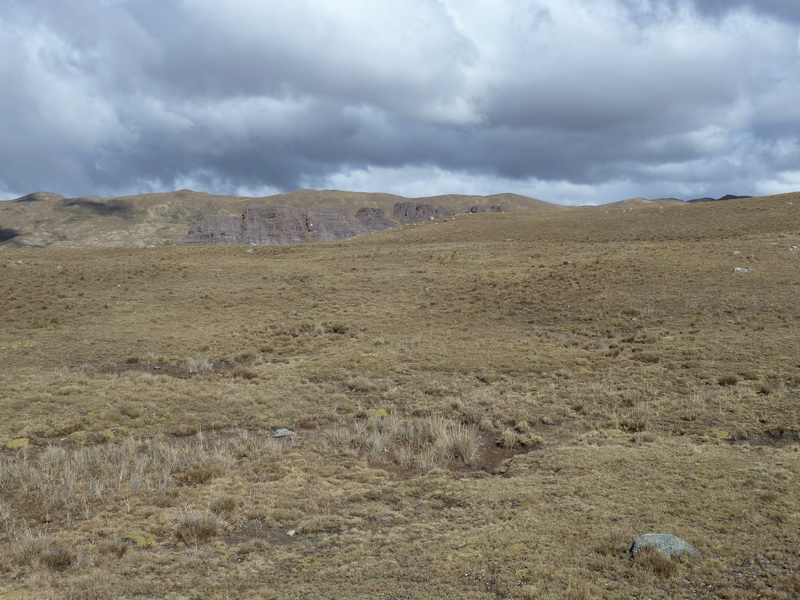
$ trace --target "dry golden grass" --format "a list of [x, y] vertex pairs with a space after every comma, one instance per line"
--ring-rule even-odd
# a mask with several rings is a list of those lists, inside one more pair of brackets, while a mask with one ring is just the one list
[[[800, 309], [800, 251], [800, 194], [772, 198], [630, 210], [601, 209], [464, 217], [327, 244], [286, 247], [235, 247], [5, 251], [0, 257], [0, 597], [31, 598], [675, 598], [800, 598], [797, 552], [800, 523]], [[685, 562], [627, 555], [626, 545], [649, 530], [680, 535], [703, 552]], [[295, 435], [273, 437], [278, 428], [290, 428]]]

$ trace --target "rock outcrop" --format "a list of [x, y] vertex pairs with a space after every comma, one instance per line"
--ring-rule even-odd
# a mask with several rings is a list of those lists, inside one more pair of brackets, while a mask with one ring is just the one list
[[381, 210], [374, 208], [360, 209], [355, 218], [339, 208], [324, 208], [309, 212], [301, 208], [283, 205], [254, 205], [245, 209], [241, 217], [230, 215], [214, 215], [191, 227], [187, 236], [180, 241], [179, 245], [234, 244], [291, 244], [312, 241], [328, 241], [347, 238], [388, 228], [397, 224], [389, 220]]
[[238, 216], [220, 214], [209, 217], [190, 228], [187, 236], [179, 242], [182, 245], [227, 244], [241, 244], [242, 218]]
[[387, 217], [383, 211], [377, 208], [372, 208], [366, 207], [360, 209], [356, 212], [355, 217], [370, 232], [380, 231], [394, 227], [398, 224]]
[[668, 556], [680, 556], [686, 554], [699, 555], [700, 551], [689, 543], [674, 535], [658, 533], [649, 533], [638, 536], [629, 546], [629, 551], [632, 555], [636, 555], [640, 551], [645, 548], [651, 548]]
[[241, 243], [270, 244], [289, 244], [307, 241], [309, 236], [307, 214], [305, 210], [294, 207], [282, 205], [261, 205], [248, 207], [244, 212], [242, 218]]
[[362, 222], [339, 208], [321, 208], [308, 214], [308, 228], [311, 240], [322, 241], [327, 241], [352, 237], [364, 234], [369, 232]]
[[450, 211], [444, 208], [438, 207], [428, 204], [418, 204], [411, 202], [398, 202], [394, 205], [393, 214], [393, 218], [406, 223], [428, 220], [434, 218], [446, 217], [451, 215]]
[[492, 212], [503, 212], [502, 206], [497, 205], [493, 205], [488, 209], [482, 206], [477, 205], [470, 208], [469, 213], [475, 214], [479, 213], [483, 213], [491, 211]]

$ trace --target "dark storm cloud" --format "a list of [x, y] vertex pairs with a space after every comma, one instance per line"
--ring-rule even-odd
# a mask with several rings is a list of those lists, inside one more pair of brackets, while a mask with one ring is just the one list
[[211, 192], [263, 194], [307, 186], [334, 187], [423, 195], [446, 192], [519, 192], [561, 202], [594, 202], [636, 195], [720, 195], [727, 192], [764, 193], [800, 188], [798, 29], [800, 12], [795, 2], [602, 0], [411, 0], [404, 2], [341, 0], [230, 0], [4, 0], [0, 10], [0, 198], [46, 189], [66, 195], [118, 194], [189, 187]]
[[701, 13], [717, 15], [721, 15], [732, 10], [743, 8], [747, 8], [757, 13], [773, 16], [782, 19], [790, 19], [796, 21], [800, 21], [800, 4], [794, 0], [694, 0]]

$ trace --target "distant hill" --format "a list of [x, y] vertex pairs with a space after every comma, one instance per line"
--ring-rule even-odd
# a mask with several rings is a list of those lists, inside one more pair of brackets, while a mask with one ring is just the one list
[[752, 196], [742, 196], [729, 194], [719, 198], [712, 198], [708, 197], [692, 199], [687, 201], [692, 203], [703, 202], [711, 202], [731, 200], [738, 199], [745, 199], [752, 198]]
[[679, 199], [673, 198], [649, 199], [637, 197], [638, 198], [633, 198], [601, 205], [604, 208], [621, 208], [625, 209], [656, 206], [665, 206], [679, 204], [683, 204], [683, 201]]
[[548, 211], [569, 210], [565, 207], [512, 193], [487, 196], [463, 195], [444, 195], [413, 199], [390, 194], [305, 189], [261, 198], [207, 194], [184, 189], [172, 192], [136, 195], [112, 198], [89, 197], [69, 198], [50, 192], [36, 192], [13, 200], [0, 202], [0, 247], [138, 247], [176, 244], [185, 237], [191, 227], [214, 215], [241, 215], [246, 208], [254, 204], [281, 204], [314, 211], [324, 208], [340, 208], [352, 216], [363, 207], [378, 208], [390, 216], [396, 203], [409, 201], [441, 207], [454, 214], [467, 212], [473, 207], [489, 208], [497, 205], [505, 211]]

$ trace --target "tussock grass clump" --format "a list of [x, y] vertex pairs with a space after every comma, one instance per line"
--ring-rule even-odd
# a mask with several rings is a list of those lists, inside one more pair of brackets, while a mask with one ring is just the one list
[[662, 359], [659, 355], [653, 352], [639, 352], [634, 354], [634, 358], [639, 361], [645, 363], [653, 364], [657, 363]]
[[176, 534], [180, 541], [187, 546], [196, 545], [198, 542], [206, 540], [216, 535], [220, 528], [219, 520], [214, 514], [191, 511], [186, 511], [180, 517], [177, 524]]
[[392, 382], [384, 379], [379, 379], [377, 380], [364, 377], [355, 377], [348, 380], [346, 384], [349, 389], [355, 391], [364, 393], [375, 392], [383, 392], [388, 390], [393, 385]]
[[119, 559], [123, 558], [128, 551], [130, 546], [125, 540], [119, 538], [108, 541], [102, 549], [104, 552], [112, 555]]
[[228, 515], [234, 511], [238, 505], [237, 499], [231, 496], [225, 495], [214, 500], [209, 507], [212, 512], [219, 515], [219, 514]]
[[192, 374], [198, 374], [208, 372], [213, 368], [213, 362], [206, 357], [199, 355], [191, 357], [185, 361], [184, 365], [187, 371]]
[[412, 468], [425, 471], [446, 467], [448, 463], [470, 464], [480, 457], [481, 439], [478, 429], [474, 426], [461, 423], [440, 415], [402, 419], [394, 413], [383, 417], [372, 417], [356, 421], [348, 425], [336, 425], [326, 432], [327, 440], [334, 446], [347, 446], [364, 455], [371, 463], [380, 461], [394, 463], [405, 468]]
[[541, 446], [543, 442], [542, 438], [534, 434], [528, 433], [522, 433], [514, 429], [506, 428], [500, 435], [498, 443], [501, 447], [508, 449], [529, 448], [535, 448]]
[[739, 381], [739, 377], [735, 374], [729, 373], [730, 374], [725, 374], [719, 377], [717, 380], [718, 385], [723, 386], [732, 386], [736, 385]]
[[678, 570], [678, 560], [668, 556], [654, 548], [643, 548], [636, 556], [633, 560], [638, 567], [652, 573], [660, 578], [669, 578], [676, 574]]
[[76, 558], [74, 552], [62, 543], [58, 542], [54, 536], [44, 533], [34, 531], [25, 526], [16, 536], [11, 546], [11, 552], [19, 563], [35, 568], [43, 568], [53, 570], [64, 570], [72, 564]]
[[268, 433], [259, 435], [245, 431], [232, 431], [223, 438], [210, 438], [204, 434], [187, 439], [162, 436], [151, 439], [124, 438], [115, 443], [76, 447], [49, 445], [35, 456], [17, 453], [0, 455], [0, 486], [13, 496], [8, 505], [14, 507], [14, 499], [27, 499], [25, 510], [38, 518], [61, 519], [67, 522], [84, 517], [98, 506], [109, 505], [139, 497], [150, 497], [168, 507], [175, 499], [169, 488], [175, 483], [202, 484], [231, 473], [236, 464], [236, 456], [258, 457], [280, 453], [282, 444]]

